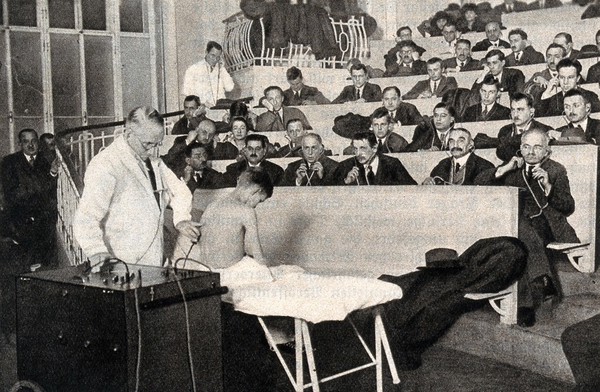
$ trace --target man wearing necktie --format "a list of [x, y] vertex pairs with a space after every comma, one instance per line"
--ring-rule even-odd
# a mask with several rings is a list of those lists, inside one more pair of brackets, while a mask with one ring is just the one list
[[370, 115], [371, 123], [371, 130], [375, 135], [377, 139], [378, 149], [378, 153], [396, 153], [405, 151], [408, 143], [403, 137], [393, 131], [394, 125], [388, 111], [384, 108], [378, 108]]
[[523, 326], [531, 326], [535, 321], [535, 310], [549, 296], [557, 295], [558, 279], [550, 265], [550, 260], [553, 256], [545, 247], [551, 242], [579, 243], [579, 239], [566, 219], [575, 211], [575, 202], [570, 192], [569, 181], [565, 167], [550, 158], [549, 138], [545, 131], [531, 129], [523, 134], [520, 147], [521, 157], [515, 156], [505, 163], [479, 175], [475, 182], [479, 185], [498, 185], [513, 186], [522, 189], [522, 202], [519, 214], [519, 237], [526, 245], [529, 252], [526, 274], [519, 282], [519, 300], [518, 323]]
[[454, 50], [455, 55], [454, 57], [443, 60], [443, 68], [446, 68], [450, 72], [459, 72], [475, 70], [479, 70], [483, 68], [480, 64], [478, 60], [474, 60], [471, 56], [471, 41], [462, 38], [457, 40]]
[[334, 183], [340, 185], [415, 185], [417, 184], [398, 159], [377, 152], [378, 145], [376, 136], [370, 132], [359, 132], [354, 135], [352, 141], [355, 151], [355, 156], [340, 162], [333, 175]]
[[183, 172], [182, 180], [185, 182], [192, 194], [197, 188], [206, 189], [212, 189], [220, 187], [222, 180], [222, 174], [207, 166], [207, 162], [209, 157], [210, 148], [207, 146], [195, 141], [186, 146], [185, 151], [185, 158], [186, 166]]
[[283, 92], [284, 98], [284, 105], [287, 106], [313, 105], [318, 104], [329, 104], [330, 100], [325, 97], [317, 88], [305, 85], [302, 72], [298, 67], [292, 66], [286, 72], [286, 77], [290, 88]]
[[492, 21], [487, 23], [485, 28], [486, 38], [483, 40], [478, 42], [473, 46], [472, 51], [476, 52], [479, 51], [486, 51], [490, 49], [506, 48], [510, 48], [510, 44], [504, 40], [501, 40], [500, 38], [502, 34], [500, 23], [496, 21]]
[[286, 123], [292, 120], [300, 120], [306, 129], [312, 129], [306, 117], [302, 111], [293, 107], [287, 107], [283, 105], [284, 98], [282, 89], [278, 86], [269, 86], [264, 91], [265, 97], [260, 100], [261, 104], [267, 108], [267, 111], [258, 116], [255, 130], [258, 132], [271, 132], [275, 131], [282, 132], [286, 130]]
[[506, 57], [506, 66], [513, 66], [522, 65], [543, 63], [545, 59], [543, 54], [535, 50], [529, 43], [527, 33], [521, 29], [512, 29], [508, 35], [512, 52], [509, 56]]
[[425, 80], [418, 81], [402, 98], [407, 99], [442, 97], [446, 92], [457, 88], [457, 83], [454, 77], [444, 75], [443, 60], [437, 57], [433, 57], [427, 61], [426, 65], [429, 78]]
[[534, 101], [531, 95], [519, 92], [511, 96], [510, 109], [512, 123], [504, 126], [499, 130], [498, 135], [496, 154], [502, 161], [507, 161], [517, 154], [520, 148], [522, 134], [530, 129], [538, 129], [548, 133], [553, 128], [534, 119], [535, 110], [534, 106]]
[[479, 76], [472, 86], [472, 91], [474, 92], [478, 91], [484, 80], [489, 74], [500, 83], [499, 90], [511, 94], [522, 91], [525, 80], [525, 76], [521, 70], [514, 68], [506, 68], [506, 58], [503, 52], [497, 49], [491, 49], [485, 56], [485, 64]]
[[579, 89], [574, 89], [567, 92], [564, 97], [564, 112], [566, 119], [570, 122], [566, 125], [561, 127], [550, 133], [551, 137], [558, 139], [563, 138], [567, 141], [565, 136], [576, 137], [572, 142], [580, 143], [584, 140], [589, 143], [596, 144], [600, 143], [600, 120], [590, 118], [591, 108], [591, 104], [585, 95]]
[[473, 185], [476, 177], [482, 172], [495, 168], [492, 163], [480, 157], [474, 153], [475, 146], [471, 135], [469, 131], [463, 128], [456, 128], [449, 131], [448, 140], [448, 145], [451, 156], [443, 159], [434, 167], [429, 176], [423, 181], [422, 185]]
[[364, 103], [365, 102], [375, 102], [381, 100], [382, 96], [382, 92], [380, 86], [368, 82], [369, 78], [368, 70], [364, 64], [359, 63], [351, 66], [350, 71], [353, 85], [345, 86], [339, 96], [332, 101], [334, 104], [350, 102]]
[[493, 76], [488, 74], [485, 78], [480, 87], [479, 92], [481, 100], [481, 104], [476, 104], [469, 107], [465, 110], [462, 120], [465, 122], [482, 121], [492, 121], [509, 119], [511, 110], [497, 102], [499, 91], [499, 84]]
[[545, 54], [546, 66], [544, 70], [534, 73], [524, 86], [523, 90], [527, 92], [539, 100], [539, 98], [546, 88], [551, 80], [557, 76], [557, 65], [559, 61], [566, 57], [566, 50], [560, 45], [556, 43], [553, 43], [548, 46]]
[[163, 226], [166, 207], [170, 206], [173, 211], [173, 225], [183, 235], [196, 241], [200, 233], [191, 221], [191, 192], [160, 159], [153, 158], [155, 148], [162, 142], [164, 135], [164, 124], [162, 116], [155, 110], [149, 107], [139, 107], [132, 110], [126, 119], [126, 132], [90, 161], [85, 174], [85, 187], [74, 220], [73, 227], [75, 238], [92, 265], [98, 268], [108, 259], [116, 258], [128, 263], [161, 266], [165, 257], [164, 250]]

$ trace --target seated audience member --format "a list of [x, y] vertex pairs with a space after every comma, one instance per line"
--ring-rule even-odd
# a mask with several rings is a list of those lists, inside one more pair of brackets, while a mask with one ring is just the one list
[[570, 58], [571, 60], [575, 60], [579, 58], [580, 51], [573, 48], [574, 45], [571, 34], [564, 32], [559, 32], [554, 38], [553, 43], [561, 45], [565, 49], [566, 53], [566, 57]]
[[466, 109], [463, 116], [462, 121], [466, 122], [506, 120], [510, 118], [510, 109], [498, 103], [497, 102], [499, 91], [499, 82], [490, 74], [485, 77], [479, 89], [481, 99], [480, 103], [471, 106]]
[[503, 4], [498, 5], [494, 7], [494, 11], [495, 10], [504, 14], [515, 12], [522, 12], [528, 10], [528, 3], [516, 0], [504, 0]]
[[[201, 122], [195, 130], [195, 135], [191, 135], [188, 132], [188, 136], [185, 140], [187, 145], [196, 139], [199, 143], [207, 145], [210, 150], [209, 154], [212, 160], [238, 159], [239, 151], [231, 142], [220, 142], [218, 137], [216, 135], [216, 124], [208, 119]], [[177, 143], [181, 139], [176, 139], [175, 143]]]
[[301, 153], [302, 159], [289, 163], [284, 172], [283, 185], [292, 186], [318, 186], [333, 185], [333, 175], [339, 163], [325, 155], [325, 150], [320, 135], [313, 133], [306, 133], [301, 140]]
[[370, 132], [357, 132], [351, 140], [355, 150], [355, 156], [340, 162], [333, 176], [335, 184], [340, 185], [415, 185], [417, 184], [398, 159], [377, 152], [378, 150], [378, 145], [376, 136]]
[[452, 21], [445, 24], [442, 30], [443, 39], [441, 42], [443, 47], [449, 48], [452, 52], [454, 50], [457, 41], [460, 37], [460, 33], [457, 29], [456, 23]]
[[198, 96], [194, 95], [190, 95], [185, 97], [183, 105], [184, 105], [184, 116], [177, 121], [174, 125], [171, 132], [172, 135], [183, 135], [196, 128], [198, 124], [201, 120], [206, 119], [206, 108], [200, 104], [200, 100]]
[[216, 124], [218, 133], [225, 133], [231, 131], [231, 119], [238, 117], [243, 117], [246, 121], [248, 131], [253, 131], [256, 127], [257, 118], [258, 116], [253, 112], [249, 110], [247, 105], [243, 101], [239, 100], [233, 102], [230, 107], [228, 112], [225, 113], [222, 118], [222, 122]]
[[414, 56], [415, 48], [414, 42], [410, 41], [402, 41], [396, 44], [394, 53], [385, 56], [385, 66], [386, 70], [383, 76], [387, 77], [400, 76], [421, 75], [427, 73], [426, 68], [426, 63], [421, 60], [415, 60]]
[[404, 138], [398, 134], [393, 132], [394, 125], [390, 116], [386, 108], [378, 108], [370, 115], [371, 123], [371, 130], [375, 135], [377, 139], [378, 149], [377, 153], [389, 153], [404, 152], [408, 143]]
[[221, 159], [240, 159], [242, 155], [242, 152], [246, 145], [245, 140], [248, 135], [249, 128], [246, 120], [242, 117], [236, 117], [231, 120], [231, 131], [228, 135], [223, 143], [226, 147], [233, 152], [229, 145], [235, 146], [236, 153], [234, 157], [232, 152], [231, 155], [226, 158]]
[[225, 187], [234, 187], [240, 174], [249, 168], [260, 167], [269, 175], [274, 185], [278, 185], [283, 177], [283, 169], [279, 166], [265, 159], [267, 152], [268, 144], [268, 139], [264, 135], [252, 134], [245, 138], [246, 145], [242, 151], [244, 159], [238, 162], [231, 164], [226, 167], [226, 171], [223, 176], [223, 182]]
[[330, 100], [324, 97], [324, 96], [317, 88], [304, 85], [303, 75], [301, 70], [294, 66], [286, 70], [286, 75], [287, 81], [290, 86], [291, 87], [283, 92], [284, 98], [283, 104], [286, 106], [296, 106], [322, 104], [329, 104]]
[[473, 3], [467, 3], [462, 6], [461, 11], [461, 18], [457, 22], [458, 28], [461, 33], [476, 32], [481, 32], [485, 31], [485, 24], [477, 14], [477, 5]]
[[424, 21], [416, 28], [424, 37], [429, 36], [433, 37], [442, 36], [442, 29], [451, 18], [449, 14], [443, 11], [436, 12], [432, 18]]
[[489, 49], [499, 49], [503, 48], [508, 49], [511, 47], [509, 43], [501, 39], [500, 38], [502, 34], [500, 23], [496, 21], [491, 21], [486, 24], [485, 31], [486, 35], [485, 39], [477, 43], [473, 46], [472, 51], [476, 52], [481, 51], [486, 51]]
[[523, 88], [524, 92], [531, 94], [534, 99], [538, 100], [552, 78], [555, 78], [558, 74], [556, 67], [559, 61], [566, 57], [565, 49], [560, 44], [553, 43], [548, 46], [546, 53], [546, 69], [535, 73], [533, 75]]
[[448, 133], [454, 126], [456, 115], [455, 109], [442, 101], [434, 107], [433, 114], [433, 118], [427, 118], [415, 128], [411, 143], [406, 147], [406, 151], [414, 152], [419, 151], [436, 151], [448, 149], [447, 140]]
[[278, 149], [274, 155], [274, 157], [282, 158], [289, 157], [300, 157], [302, 154], [301, 147], [302, 149], [301, 142], [303, 137], [307, 132], [304, 127], [301, 121], [297, 119], [294, 119], [287, 122], [286, 127], [286, 139], [288, 139], [288, 144]]
[[283, 106], [283, 92], [281, 88], [277, 86], [271, 86], [264, 89], [265, 98], [261, 99], [261, 102], [268, 110], [257, 117], [256, 132], [281, 132], [285, 131], [285, 125], [289, 120], [298, 119], [303, 122], [305, 129], [312, 129], [303, 112], [296, 108]]
[[[588, 70], [587, 77], [587, 81], [590, 83], [600, 83], [600, 62], [591, 66]], [[600, 30], [598, 30], [595, 37], [596, 42], [598, 50], [600, 50]], [[600, 52], [596, 55], [600, 57]]]
[[557, 277], [550, 263], [550, 256], [546, 247], [551, 242], [579, 243], [579, 241], [574, 230], [566, 220], [575, 210], [575, 202], [570, 192], [569, 181], [565, 167], [550, 158], [551, 151], [548, 145], [549, 137], [545, 131], [530, 129], [522, 135], [520, 150], [522, 156], [515, 156], [498, 167], [482, 173], [476, 180], [476, 184], [513, 186], [525, 190], [521, 194], [522, 207], [519, 212], [519, 237], [526, 245], [528, 252], [527, 269], [523, 277], [519, 282], [519, 296], [518, 323], [522, 326], [532, 326], [535, 322], [535, 310], [549, 296], [557, 295]]
[[345, 86], [343, 90], [337, 98], [332, 103], [336, 104], [350, 102], [356, 102], [360, 103], [369, 102], [375, 102], [382, 99], [382, 95], [381, 88], [377, 85], [368, 82], [369, 78], [365, 64], [356, 64], [351, 67], [351, 74], [353, 85]]
[[510, 31], [508, 36], [511, 47], [512, 53], [505, 58], [506, 66], [518, 66], [522, 65], [544, 63], [544, 55], [533, 48], [527, 40], [528, 36], [526, 32], [521, 29], [514, 29]]
[[535, 110], [533, 106], [533, 99], [530, 95], [523, 93], [516, 93], [511, 96], [510, 109], [511, 119], [512, 123], [504, 126], [498, 131], [498, 142], [496, 154], [501, 160], [505, 162], [516, 156], [520, 148], [522, 134], [530, 129], [536, 129], [547, 132], [553, 128], [534, 119]]
[[[568, 58], [564, 58], [556, 66], [558, 72], [556, 77], [551, 79], [541, 97], [536, 108], [536, 112], [541, 116], [558, 116], [563, 114], [563, 106], [564, 94], [569, 91], [577, 88], [580, 81], [582, 66], [578, 60], [572, 60]], [[586, 95], [587, 99], [591, 104], [591, 111], [594, 112], [600, 111], [600, 101], [595, 93], [584, 89], [580, 89], [582, 93]]]
[[564, 114], [569, 123], [566, 125], [556, 129], [556, 136], [553, 132], [550, 136], [563, 137], [567, 134], [575, 136], [582, 136], [588, 142], [596, 145], [600, 143], [600, 121], [589, 117], [591, 110], [591, 104], [582, 90], [577, 89], [573, 89], [564, 94]]
[[222, 174], [207, 166], [207, 162], [209, 159], [209, 154], [210, 148], [195, 141], [186, 146], [185, 151], [185, 161], [186, 165], [182, 173], [174, 173], [184, 181], [192, 193], [198, 188], [205, 189], [212, 189], [220, 187], [222, 183]]
[[394, 131], [398, 132], [400, 125], [416, 125], [422, 122], [423, 118], [415, 105], [402, 101], [400, 90], [395, 86], [388, 86], [383, 91], [383, 104], [386, 110], [387, 109], [394, 124]]
[[[404, 41], [412, 41], [412, 29], [408, 26], [402, 26], [397, 30], [395, 39], [396, 43], [398, 43]], [[416, 56], [417, 59], [421, 57], [425, 51], [427, 50], [415, 44], [415, 50], [418, 55], [419, 56]], [[395, 52], [393, 54], [395, 57]], [[394, 47], [393, 49], [390, 50], [394, 50]], [[390, 53], [389, 51], [388, 54]]]
[[427, 98], [436, 97], [441, 97], [448, 91], [457, 88], [457, 83], [454, 77], [448, 77], [443, 74], [442, 59], [435, 57], [428, 60], [426, 66], [429, 77], [427, 80], [419, 81], [401, 98], [406, 99]]
[[546, 8], [554, 8], [562, 6], [562, 2], [559, 0], [537, 0], [529, 4], [529, 10], [543, 9]]
[[488, 52], [485, 57], [485, 62], [481, 73], [473, 85], [472, 91], [476, 91], [480, 88], [483, 81], [488, 74], [492, 76], [500, 82], [500, 91], [507, 91], [510, 95], [523, 90], [525, 75], [520, 70], [512, 68], [505, 68], [505, 57], [502, 51], [495, 49]]
[[[399, 276], [381, 275], [379, 279], [396, 284], [403, 289], [403, 298], [381, 305], [381, 316], [386, 328], [388, 338], [396, 365], [401, 370], [414, 370], [420, 367], [422, 354], [442, 336], [464, 313], [478, 309], [485, 305], [487, 301], [476, 301], [465, 298], [465, 293], [478, 293], [495, 292], [505, 289], [522, 276], [526, 263], [527, 252], [523, 243], [512, 237], [494, 237], [478, 240], [459, 256], [453, 255], [462, 269], [424, 269]], [[457, 230], [463, 225], [469, 224], [468, 217], [457, 217], [455, 224]], [[435, 255], [430, 251], [425, 255]], [[448, 231], [455, 232], [451, 226]]]
[[465, 71], [477, 70], [481, 70], [483, 67], [478, 60], [473, 59], [471, 56], [471, 42], [466, 39], [458, 39], [455, 48], [455, 57], [450, 58], [443, 60], [443, 67], [450, 71], [460, 72]]
[[423, 181], [423, 185], [474, 185], [474, 179], [482, 172], [494, 168], [492, 163], [478, 156], [474, 152], [475, 146], [471, 135], [469, 131], [463, 128], [455, 128], [448, 133], [448, 146], [451, 156], [440, 161], [432, 170], [429, 177]]

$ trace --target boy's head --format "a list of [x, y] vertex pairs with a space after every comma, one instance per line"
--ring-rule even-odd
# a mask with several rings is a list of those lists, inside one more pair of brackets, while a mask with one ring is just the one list
[[273, 193], [273, 184], [271, 178], [265, 170], [259, 167], [255, 167], [253, 168], [249, 168], [238, 177], [236, 188], [241, 195], [241, 201], [248, 206], [255, 208], [260, 203], [271, 197]]

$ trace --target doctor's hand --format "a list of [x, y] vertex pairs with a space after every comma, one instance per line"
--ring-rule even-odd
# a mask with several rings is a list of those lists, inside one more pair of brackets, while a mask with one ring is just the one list
[[110, 253], [106, 252], [101, 252], [96, 254], [89, 257], [88, 258], [90, 262], [90, 266], [92, 267], [91, 273], [96, 273], [100, 272], [101, 267], [105, 264], [103, 263], [113, 257]]
[[198, 240], [200, 236], [200, 231], [197, 223], [190, 220], [181, 221], [175, 226], [178, 231], [183, 235], [194, 241]]

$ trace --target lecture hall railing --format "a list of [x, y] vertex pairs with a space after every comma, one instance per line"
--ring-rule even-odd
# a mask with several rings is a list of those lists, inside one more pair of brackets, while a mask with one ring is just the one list
[[[225, 26], [225, 32], [223, 42], [223, 53], [226, 69], [231, 72], [254, 66], [291, 66], [321, 68], [344, 68], [348, 60], [354, 58], [364, 59], [370, 56], [369, 40], [365, 28], [364, 17], [355, 18], [351, 15], [347, 21], [330, 19], [329, 17], [340, 52], [339, 56], [334, 56], [319, 60], [315, 59], [310, 46], [288, 42], [288, 47], [280, 48], [268, 48], [265, 43], [266, 39], [265, 26], [263, 18], [256, 20], [248, 19], [241, 12], [224, 20]], [[259, 23], [260, 39], [260, 47], [255, 50], [261, 52], [256, 54], [251, 44], [251, 33], [254, 23]]]
[[[76, 265], [85, 261], [85, 257], [73, 234], [72, 223], [83, 188], [83, 180], [87, 166], [91, 159], [114, 141], [115, 137], [123, 133], [124, 129], [124, 121], [118, 121], [109, 123], [79, 127], [57, 132], [56, 136], [58, 151], [61, 161], [58, 177], [57, 195], [58, 199], [58, 211], [57, 232], [63, 243], [64, 250], [68, 257], [71, 265]], [[180, 116], [184, 111], [178, 111], [164, 114], [166, 134], [172, 123], [169, 119], [174, 116]]]

